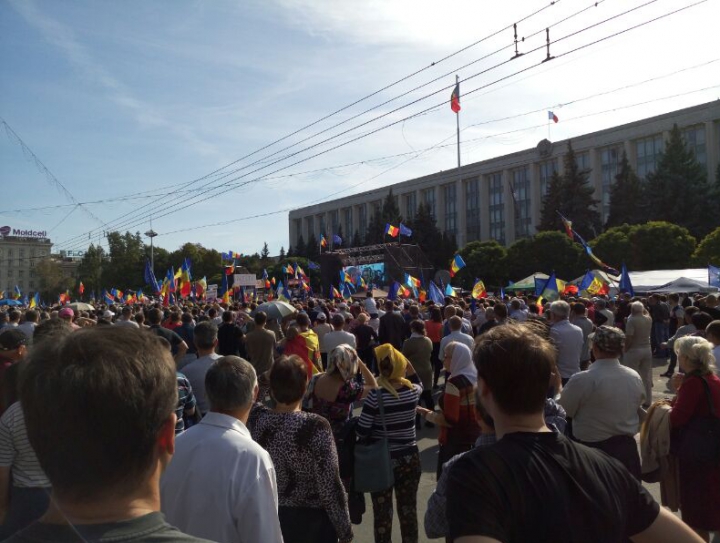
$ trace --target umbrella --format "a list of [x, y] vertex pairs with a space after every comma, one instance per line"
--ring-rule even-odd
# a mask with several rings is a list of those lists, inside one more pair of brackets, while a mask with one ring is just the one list
[[18, 300], [8, 299], [0, 299], [0, 306], [21, 306], [22, 304], [23, 303]]
[[257, 307], [253, 314], [257, 313], [259, 311], [265, 312], [269, 318], [276, 319], [281, 319], [297, 312], [296, 308], [284, 301], [274, 300], [275, 301], [266, 302], [259, 305]]
[[72, 308], [75, 312], [80, 311], [94, 311], [95, 309], [93, 305], [83, 302], [75, 302], [70, 304], [66, 307], [68, 307]]

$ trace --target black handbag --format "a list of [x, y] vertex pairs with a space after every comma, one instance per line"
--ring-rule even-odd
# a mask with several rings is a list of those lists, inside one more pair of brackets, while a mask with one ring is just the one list
[[[383, 437], [372, 441], [366, 442], [361, 441], [355, 444], [354, 459], [353, 489], [358, 492], [378, 492], [390, 488], [394, 483], [394, 475], [387, 436]], [[382, 389], [377, 389], [378, 406], [382, 425], [385, 436], [387, 433], [384, 410]]]
[[699, 416], [692, 418], [683, 431], [677, 456], [681, 462], [688, 462], [713, 465], [720, 463], [720, 420], [715, 411], [709, 386], [705, 378], [697, 376], [702, 380], [710, 412], [709, 416]]

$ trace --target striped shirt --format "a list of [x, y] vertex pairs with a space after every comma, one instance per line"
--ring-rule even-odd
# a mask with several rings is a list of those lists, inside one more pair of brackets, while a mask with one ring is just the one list
[[[409, 378], [413, 383], [413, 388], [404, 387], [398, 390], [397, 398], [388, 391], [381, 388], [371, 390], [365, 399], [356, 430], [357, 434], [362, 437], [378, 438], [387, 437], [391, 456], [395, 458], [409, 453], [408, 449], [416, 448], [416, 407], [423, 389], [415, 374]], [[387, 433], [383, 430], [378, 404], [378, 393], [382, 394], [383, 403]]]
[[28, 440], [24, 418], [20, 403], [16, 402], [9, 407], [0, 419], [0, 467], [12, 467], [13, 486], [24, 488], [50, 487], [51, 485], [41, 468], [35, 453]]

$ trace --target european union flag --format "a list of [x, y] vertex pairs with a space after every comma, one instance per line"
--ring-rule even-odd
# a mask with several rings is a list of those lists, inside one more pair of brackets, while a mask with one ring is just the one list
[[339, 235], [335, 234], [332, 238], [334, 246], [335, 245], [341, 245], [342, 243], [342, 239]]
[[436, 305], [443, 306], [445, 302], [444, 295], [433, 281], [431, 281], [428, 290], [428, 296]]
[[403, 236], [410, 237], [412, 236], [412, 230], [406, 226], [402, 223], [400, 223], [399, 228], [399, 234]]
[[618, 285], [618, 289], [623, 293], [627, 293], [634, 297], [634, 292], [632, 284], [630, 280], [626, 265], [623, 262], [622, 266], [621, 277]]

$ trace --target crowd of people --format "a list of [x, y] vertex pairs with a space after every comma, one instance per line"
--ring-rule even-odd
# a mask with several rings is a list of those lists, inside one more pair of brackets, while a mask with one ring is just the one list
[[[249, 303], [183, 303], [168, 308], [154, 302], [77, 311], [69, 307], [0, 310], [0, 539], [13, 542], [172, 541], [343, 543], [355, 540], [353, 529], [372, 508], [374, 542], [391, 542], [396, 514], [403, 543], [418, 542], [421, 525], [428, 537], [460, 542], [597, 541], [707, 542], [720, 528], [720, 307], [717, 296], [565, 297], [539, 306], [534, 297], [446, 298], [443, 306], [406, 299], [375, 299], [370, 293], [358, 300], [294, 299], [292, 313], [283, 317]], [[356, 445], [384, 442], [392, 474], [386, 487], [365, 493], [354, 464]], [[437, 440], [436, 486], [420, 519], [417, 492], [423, 471], [417, 433], [425, 427]], [[653, 365], [665, 364], [671, 398], [653, 401]], [[641, 482], [662, 478], [664, 506], [657, 504]], [[705, 445], [717, 447], [709, 459]]]

